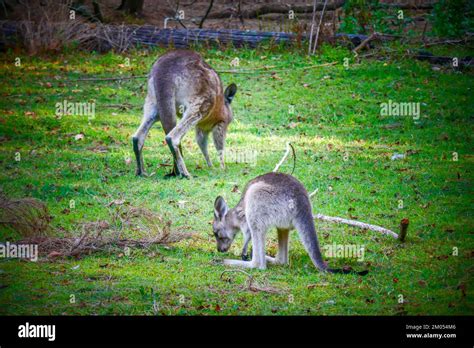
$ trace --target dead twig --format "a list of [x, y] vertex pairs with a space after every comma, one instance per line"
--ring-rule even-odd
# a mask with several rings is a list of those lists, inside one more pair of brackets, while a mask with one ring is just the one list
[[214, 2], [214, 0], [211, 0], [209, 5], [205, 14], [201, 20], [199, 24], [199, 28], [201, 29], [202, 28], [204, 23], [208, 16], [213, 6]]

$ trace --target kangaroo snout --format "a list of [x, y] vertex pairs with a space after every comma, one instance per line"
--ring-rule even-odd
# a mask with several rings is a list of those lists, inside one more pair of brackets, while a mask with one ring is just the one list
[[218, 251], [223, 253], [228, 251], [230, 247], [231, 246], [226, 246], [218, 245], [217, 248]]

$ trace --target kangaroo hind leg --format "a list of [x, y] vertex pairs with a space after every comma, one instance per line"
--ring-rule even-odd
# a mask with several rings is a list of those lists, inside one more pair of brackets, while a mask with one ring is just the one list
[[139, 127], [135, 133], [132, 138], [133, 144], [133, 150], [135, 154], [137, 164], [136, 175], [140, 176], [145, 174], [143, 158], [142, 152], [144, 144], [145, 139], [150, 129], [157, 119], [158, 109], [156, 101], [156, 97], [154, 94], [154, 89], [150, 87], [145, 101], [142, 121]]
[[182, 119], [180, 121], [167, 135], [165, 139], [176, 162], [178, 171], [181, 176], [189, 178], [191, 177], [187, 169], [180, 151], [179, 149], [181, 141], [184, 136], [191, 128], [197, 124], [202, 117], [204, 110], [209, 109], [209, 103], [196, 103], [198, 104], [191, 105], [186, 109]]
[[277, 229], [278, 237], [278, 252], [276, 256], [275, 260], [277, 264], [288, 264], [289, 244], [289, 230], [287, 229]]
[[[177, 122], [176, 109], [176, 105], [175, 98], [171, 90], [160, 90], [160, 102], [158, 106], [158, 111], [160, 118], [161, 123], [166, 137], [176, 126]], [[180, 175], [179, 174], [174, 156], [173, 157], [173, 170], [169, 173], [164, 176], [167, 178]]]

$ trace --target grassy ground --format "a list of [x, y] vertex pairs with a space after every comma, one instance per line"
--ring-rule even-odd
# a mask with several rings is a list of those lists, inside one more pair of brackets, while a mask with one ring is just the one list
[[[0, 186], [11, 197], [33, 196], [46, 202], [54, 218], [52, 223], [57, 235], [78, 234], [79, 222], [111, 219], [107, 203], [119, 198], [134, 206], [146, 207], [172, 221], [172, 228], [195, 233], [195, 237], [167, 247], [155, 247], [150, 250], [133, 250], [129, 256], [118, 253], [99, 253], [79, 259], [34, 262], [0, 259], [0, 314], [71, 314], [302, 315], [328, 315], [473, 314], [472, 277], [473, 236], [472, 203], [472, 120], [474, 108], [472, 74], [449, 70], [433, 71], [430, 65], [404, 58], [353, 62], [346, 69], [342, 64], [349, 51], [326, 47], [321, 56], [309, 58], [302, 54], [280, 50], [203, 50], [204, 57], [216, 70], [228, 70], [234, 57], [240, 60], [240, 70], [268, 66], [287, 70], [261, 74], [220, 74], [225, 85], [234, 81], [240, 89], [233, 103], [235, 118], [227, 139], [227, 150], [242, 154], [257, 151], [256, 163], [228, 163], [225, 172], [219, 169], [215, 148], [210, 149], [216, 167], [208, 170], [191, 133], [183, 141], [185, 160], [194, 180], [164, 179], [171, 161], [160, 124], [155, 126], [146, 140], [144, 154], [147, 170], [155, 174], [147, 178], [136, 177], [130, 136], [139, 125], [145, 92], [142, 80], [67, 83], [63, 80], [94, 76], [145, 75], [160, 51], [149, 53], [134, 52], [126, 56], [112, 54], [100, 55], [72, 52], [40, 58], [20, 55], [21, 67], [15, 67], [15, 53], [1, 56], [0, 111]], [[355, 244], [365, 246], [365, 260], [326, 258], [333, 267], [346, 265], [371, 271], [366, 277], [321, 274], [313, 267], [295, 232], [291, 235], [290, 266], [271, 266], [265, 271], [249, 271], [258, 286], [276, 289], [276, 293], [247, 290], [245, 274], [221, 274], [226, 268], [218, 262], [225, 257], [238, 257], [242, 240], [239, 236], [228, 255], [218, 254], [211, 232], [212, 204], [218, 194], [225, 196], [232, 206], [237, 202], [248, 179], [272, 170], [283, 154], [287, 140], [294, 144], [297, 154], [295, 175], [310, 191], [320, 189], [312, 199], [314, 212], [357, 219], [397, 230], [401, 218], [410, 218], [409, 237], [405, 244], [375, 233], [316, 221], [321, 244]], [[55, 104], [66, 99], [75, 102], [96, 101], [96, 117], [90, 121], [84, 116], [55, 117]], [[380, 104], [389, 101], [421, 103], [421, 118], [380, 116]], [[14, 241], [20, 237], [11, 230], [1, 230], [0, 239]], [[270, 255], [276, 253], [276, 232], [267, 241]], [[337, 65], [302, 70], [306, 66], [336, 61]], [[290, 158], [280, 170], [289, 173], [293, 163]], [[405, 159], [390, 160], [394, 153], [407, 154]], [[74, 140], [77, 134], [84, 134], [83, 140]], [[75, 208], [70, 210], [69, 201], [75, 200]], [[130, 109], [117, 107], [128, 102]], [[22, 161], [14, 161], [18, 151]]]

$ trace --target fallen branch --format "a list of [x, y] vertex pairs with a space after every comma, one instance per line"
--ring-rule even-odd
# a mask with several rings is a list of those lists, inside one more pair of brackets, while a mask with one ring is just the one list
[[320, 214], [317, 214], [312, 217], [319, 220], [348, 225], [356, 227], [367, 230], [371, 230], [377, 232], [390, 236], [403, 242], [406, 236], [409, 222], [408, 219], [403, 219], [401, 224], [401, 228], [400, 235], [388, 229], [379, 226], [361, 222], [359, 221], [351, 220], [337, 217], [333, 217]]
[[378, 33], [375, 32], [370, 35], [364, 40], [356, 47], [353, 50], [353, 54], [354, 52], [357, 56], [357, 52], [369, 44], [370, 42], [371, 41], [378, 38]]
[[[364, 229], [369, 230], [375, 231], [383, 234], [390, 235], [396, 239], [398, 239], [403, 242], [405, 240], [409, 223], [408, 219], [402, 219], [400, 227], [400, 235], [394, 232], [385, 228], [379, 226], [352, 220], [337, 217], [333, 217], [320, 214], [317, 214], [312, 217], [324, 221], [325, 221], [348, 225]], [[294, 160], [293, 172], [295, 167], [296, 157], [294, 148], [289, 141], [286, 146], [286, 151], [279, 163], [274, 168], [273, 172], [277, 172], [289, 155], [290, 147], [293, 151]], [[310, 198], [316, 194], [319, 189], [315, 189], [309, 196]]]
[[[335, 223], [344, 224], [356, 227], [367, 230], [371, 230], [385, 235], [389, 235], [396, 239], [401, 240], [399, 241], [404, 242], [406, 237], [409, 223], [409, 220], [405, 218], [401, 220], [400, 229], [400, 235], [388, 229], [379, 226], [366, 223], [354, 220], [346, 219], [338, 217], [334, 217], [321, 214], [317, 214], [312, 216], [314, 218], [323, 221]], [[314, 196], [318, 191], [320, 189], [315, 189], [309, 196], [310, 198]]]
[[427, 61], [431, 64], [446, 65], [453, 65], [454, 59], [455, 57], [458, 63], [457, 67], [459, 68], [470, 67], [473, 63], [473, 59], [470, 57], [461, 57], [439, 56], [434, 56], [431, 52], [420, 50], [417, 52], [410, 53], [410, 56], [416, 59], [423, 61]]
[[[293, 10], [295, 14], [296, 13], [307, 13], [313, 11], [313, 4], [308, 4], [298, 5], [294, 4], [290, 6], [286, 4], [265, 4], [254, 8], [241, 11], [242, 18], [257, 18], [263, 15], [271, 13], [276, 13], [287, 14], [289, 10]], [[235, 10], [233, 9], [227, 9], [217, 12], [211, 13], [208, 18], [217, 19], [228, 18], [234, 14]], [[327, 10], [334, 10], [340, 8], [345, 4], [345, 0], [336, 0], [327, 6]], [[323, 6], [322, 3], [315, 6], [315, 10], [318, 11], [322, 10]]]
[[[290, 9], [297, 14], [307, 14], [314, 10], [319, 11], [323, 10], [324, 5], [322, 2], [314, 5], [312, 4], [280, 4], [276, 3], [270, 4], [264, 4], [260, 6], [240, 11], [240, 15], [244, 18], [252, 19], [261, 17], [268, 14], [287, 14]], [[381, 4], [380, 8], [389, 7], [387, 8], [406, 9], [424, 9], [424, 10], [433, 8], [433, 4], [414, 5], [401, 2], [402, 3], [388, 4]], [[213, 19], [228, 19], [236, 14], [235, 8], [228, 8], [217, 12], [216, 10], [210, 14], [208, 18]], [[328, 4], [326, 9], [329, 11], [333, 11], [341, 9], [344, 5], [346, 1], [344, 0], [335, 0]]]

